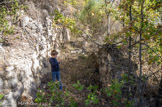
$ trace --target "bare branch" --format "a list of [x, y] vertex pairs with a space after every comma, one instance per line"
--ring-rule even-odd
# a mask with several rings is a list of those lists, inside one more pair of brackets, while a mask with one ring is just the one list
[[148, 45], [146, 43], [142, 43], [146, 46], [153, 52], [160, 58], [162, 59], [162, 58], [159, 54], [154, 51], [154, 49], [153, 49]]
[[161, 69], [160, 69], [155, 72], [150, 74], [150, 75], [146, 77], [147, 79], [151, 77], [151, 76], [156, 74], [157, 73], [161, 72]]
[[87, 34], [84, 30], [80, 29], [78, 30], [82, 31], [82, 33], [86, 34], [87, 38], [81, 34], [80, 36], [84, 38], [83, 39], [87, 40], [88, 39], [95, 44], [100, 47], [103, 47], [102, 44], [100, 44], [93, 40], [92, 39], [89, 34]]

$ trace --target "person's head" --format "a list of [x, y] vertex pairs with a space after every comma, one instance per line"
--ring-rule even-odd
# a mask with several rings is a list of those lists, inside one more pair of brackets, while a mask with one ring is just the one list
[[51, 52], [51, 56], [55, 58], [57, 57], [58, 53], [56, 50], [52, 50]]

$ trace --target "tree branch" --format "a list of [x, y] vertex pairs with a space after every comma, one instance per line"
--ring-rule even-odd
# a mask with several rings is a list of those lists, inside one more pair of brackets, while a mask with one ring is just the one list
[[148, 76], [145, 78], [147, 79], [151, 77], [151, 76], [157, 74], [155, 73], [161, 72], [161, 69], [157, 70], [156, 72], [152, 73]]
[[154, 51], [154, 49], [153, 49], [148, 45], [146, 43], [142, 43], [146, 46], [153, 52], [160, 58], [162, 59], [162, 58], [159, 54]]
[[[88, 39], [92, 42], [98, 46], [101, 47], [103, 47], [102, 44], [100, 44], [93, 40], [92, 39], [84, 30], [80, 29], [78, 30], [82, 31], [82, 33], [80, 36], [83, 37], [86, 41], [88, 37]], [[83, 33], [86, 34], [87, 38], [86, 37], [82, 35]]]

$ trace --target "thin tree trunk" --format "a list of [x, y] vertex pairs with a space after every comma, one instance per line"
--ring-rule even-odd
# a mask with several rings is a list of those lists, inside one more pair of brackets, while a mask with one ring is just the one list
[[159, 86], [159, 91], [157, 96], [156, 105], [154, 106], [159, 107], [160, 107], [160, 106], [162, 103], [161, 99], [162, 97], [162, 77], [161, 75], [161, 80]]
[[108, 26], [107, 30], [107, 34], [109, 37], [110, 33], [110, 11], [107, 16], [108, 25], [107, 28]]
[[[123, 25], [122, 23], [124, 29], [125, 25], [125, 22], [124, 24], [125, 20], [125, 15], [124, 13], [124, 17], [122, 21], [123, 21]], [[120, 0], [120, 4], [122, 1], [123, 0]]]
[[[107, 11], [107, 7], [106, 9], [107, 5], [107, 0], [105, 0], [105, 11], [107, 18], [107, 36], [111, 35], [110, 34], [110, 28], [111, 28], [110, 26], [111, 22], [110, 24], [111, 20], [111, 11]], [[109, 4], [110, 2], [111, 4], [111, 8], [115, 0], [110, 0]]]
[[140, 69], [140, 73], [139, 78], [140, 76], [139, 87], [139, 92], [140, 104], [139, 102], [140, 105], [138, 106], [141, 106], [142, 100], [142, 93], [143, 95], [142, 90], [142, 79], [141, 81], [142, 73], [142, 54], [141, 56], [142, 43], [141, 44], [143, 30], [143, 21], [144, 19], [143, 14], [143, 10], [144, 0], [143, 0], [141, 4], [141, 22], [140, 35], [140, 40], [139, 53], [139, 59]]
[[[129, 66], [128, 70], [129, 68], [128, 73], [128, 79], [129, 81], [130, 72], [132, 71], [131, 66], [131, 50], [132, 48], [131, 43], [132, 39], [130, 34], [129, 39]], [[131, 3], [129, 9], [130, 21], [130, 25], [132, 28], [132, 3]]]
[[[128, 92], [129, 93], [130, 93], [131, 89], [130, 85], [132, 85], [129, 83], [130, 75], [130, 74], [132, 70], [131, 57], [132, 45], [131, 47], [132, 42], [131, 44], [132, 39], [130, 34], [129, 39], [129, 48], [128, 46], [129, 52], [129, 59], [128, 72]], [[130, 21], [130, 25], [132, 29], [132, 1], [129, 7], [129, 11]], [[130, 99], [129, 94], [127, 94], [129, 95], [127, 97], [128, 99], [129, 101], [129, 97]]]
[[110, 10], [108, 13], [106, 6], [107, 8], [107, 0], [105, 0], [105, 11], [107, 18], [107, 36], [109, 36], [110, 28]]

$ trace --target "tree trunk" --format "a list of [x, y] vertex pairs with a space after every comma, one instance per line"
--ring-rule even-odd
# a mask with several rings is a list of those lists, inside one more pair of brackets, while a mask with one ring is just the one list
[[[131, 48], [131, 43], [132, 39], [130, 34], [129, 39], [129, 64], [128, 77], [128, 81], [129, 79], [129, 78], [131, 70], [131, 50], [132, 46]], [[132, 23], [131, 25], [132, 21], [132, 10], [131, 12], [132, 8], [132, 3], [131, 3], [129, 8], [130, 10], [129, 9], [130, 21], [130, 25], [132, 28]]]
[[142, 79], [141, 81], [142, 75], [142, 54], [141, 56], [142, 43], [141, 44], [143, 30], [143, 24], [144, 16], [143, 18], [144, 14], [143, 16], [143, 10], [144, 0], [143, 0], [141, 4], [141, 22], [140, 35], [140, 40], [139, 53], [139, 57], [140, 69], [140, 73], [139, 78], [140, 76], [139, 87], [139, 99], [140, 97], [139, 101], [140, 100], [139, 104], [141, 104], [139, 106], [141, 107], [142, 105], [142, 95], [143, 97], [142, 93], [143, 95], [142, 90]]
[[108, 25], [107, 28], [108, 26], [107, 30], [107, 34], [109, 37], [110, 33], [110, 12], [107, 16]]
[[[132, 72], [131, 58], [131, 54], [132, 48], [131, 47], [131, 43], [132, 39], [130, 34], [129, 39], [129, 45], [128, 50], [129, 48], [128, 52], [129, 50], [129, 59], [128, 72], [128, 87], [129, 85], [128, 90], [128, 94], [131, 90], [130, 84], [131, 86], [130, 82], [129, 84], [130, 74], [131, 70]], [[132, 28], [132, 2], [129, 7], [129, 11], [130, 21], [130, 25]], [[129, 94], [127, 97], [129, 101]]]
[[157, 97], [155, 106], [158, 107], [160, 107], [162, 104], [162, 77], [161, 75], [161, 80], [159, 86], [159, 91]]

